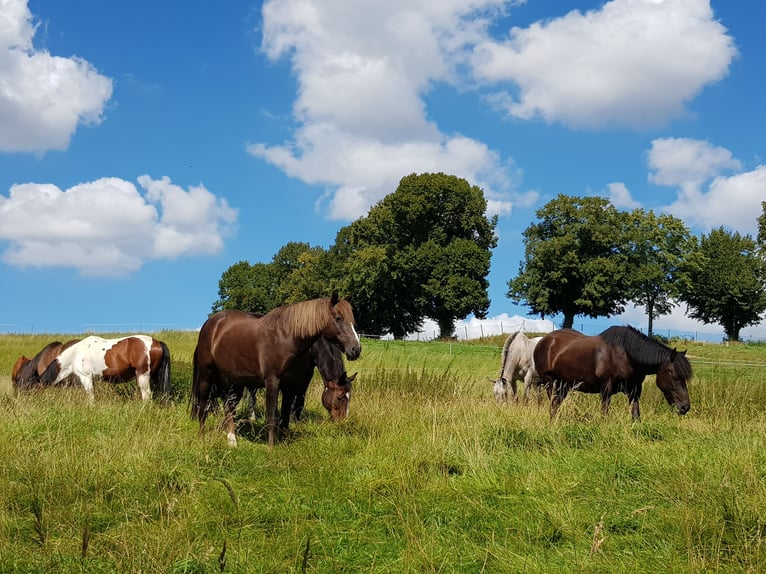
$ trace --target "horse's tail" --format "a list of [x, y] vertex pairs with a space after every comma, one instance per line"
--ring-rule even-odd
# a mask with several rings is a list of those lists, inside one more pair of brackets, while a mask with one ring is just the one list
[[192, 420], [198, 420], [201, 424], [204, 423], [211, 406], [212, 385], [207, 381], [203, 380], [200, 367], [198, 363], [199, 359], [199, 350], [197, 346], [194, 351], [193, 358], [193, 379], [190, 399], [191, 403], [191, 416]]
[[162, 350], [162, 356], [159, 363], [151, 376], [152, 383], [161, 391], [163, 402], [167, 404], [170, 399], [172, 391], [171, 384], [171, 359], [170, 352], [166, 344], [161, 341], [157, 341]]

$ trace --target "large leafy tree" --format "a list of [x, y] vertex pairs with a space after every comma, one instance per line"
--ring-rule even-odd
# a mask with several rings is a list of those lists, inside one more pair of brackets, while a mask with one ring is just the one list
[[670, 313], [680, 293], [680, 286], [682, 278], [681, 268], [683, 263], [695, 247], [695, 242], [688, 229], [681, 220], [667, 214], [655, 215], [653, 211], [638, 209], [628, 215], [627, 235], [630, 261], [630, 278], [632, 285], [632, 301], [645, 308], [648, 319], [648, 334], [652, 335], [654, 319]]
[[381, 334], [389, 332], [398, 338], [416, 329], [426, 317], [434, 319], [440, 327], [440, 337], [453, 335], [455, 320], [472, 313], [478, 317], [484, 317], [489, 306], [486, 277], [489, 271], [491, 252], [497, 241], [494, 231], [498, 219], [486, 217], [486, 201], [481, 189], [458, 177], [437, 173], [433, 174], [412, 174], [403, 178], [396, 190], [370, 209], [369, 214], [340, 230], [333, 251], [346, 261], [345, 278], [359, 315], [358, 320], [365, 329]]
[[576, 315], [585, 315], [591, 317], [608, 316], [622, 312], [630, 294], [631, 279], [629, 266], [630, 250], [626, 231], [627, 214], [619, 211], [604, 197], [575, 197], [561, 194], [536, 212], [539, 221], [530, 225], [524, 232], [525, 255], [517, 276], [509, 281], [507, 296], [517, 302], [524, 302], [536, 314], [544, 315], [563, 314], [563, 327], [571, 329]]
[[225, 309], [236, 309], [256, 313], [265, 313], [278, 306], [295, 301], [326, 295], [331, 291], [331, 287], [326, 287], [318, 277], [321, 273], [321, 261], [326, 252], [320, 247], [311, 247], [308, 243], [290, 242], [281, 248], [273, 257], [271, 262], [250, 264], [246, 261], [240, 261], [226, 270], [219, 281], [219, 298], [212, 306], [213, 312]]
[[723, 327], [727, 339], [731, 341], [739, 340], [741, 328], [761, 322], [761, 314], [766, 310], [766, 262], [758, 256], [756, 243], [750, 235], [742, 236], [738, 233], [732, 233], [721, 227], [701, 237], [699, 249], [685, 264], [688, 281], [683, 284], [681, 298], [687, 304], [689, 316], [707, 324], [718, 323]]
[[219, 281], [218, 300], [213, 303], [212, 313], [226, 309], [236, 309], [256, 313], [264, 313], [278, 305], [276, 294], [276, 285], [271, 264], [257, 263], [252, 265], [247, 261], [240, 261], [226, 270]]

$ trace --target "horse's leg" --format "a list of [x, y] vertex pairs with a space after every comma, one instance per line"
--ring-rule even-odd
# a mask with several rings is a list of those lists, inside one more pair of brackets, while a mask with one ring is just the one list
[[229, 447], [237, 447], [236, 427], [235, 414], [237, 406], [243, 394], [244, 388], [238, 385], [232, 385], [225, 397], [224, 402], [224, 414], [225, 412], [224, 423], [226, 428]]
[[93, 384], [92, 375], [88, 374], [80, 374], [78, 376], [83, 387], [86, 393], [89, 403], [93, 404], [95, 399], [94, 396], [94, 389]]
[[561, 381], [553, 381], [550, 387], [549, 394], [551, 396], [550, 415], [551, 419], [555, 418], [562, 402], [569, 392], [569, 388], [567, 384]]
[[523, 402], [526, 403], [529, 401], [529, 396], [530, 390], [533, 384], [534, 375], [531, 369], [526, 372], [524, 379], [524, 383]]
[[150, 385], [150, 374], [147, 369], [147, 372], [142, 374], [137, 374], [136, 378], [137, 382], [141, 395], [142, 399], [145, 401], [151, 400], [152, 396], [152, 391]]
[[249, 418], [252, 422], [256, 420], [255, 409], [255, 404], [257, 391], [257, 387], [253, 387], [248, 390], [248, 400]]
[[296, 394], [294, 390], [282, 389], [281, 394], [281, 402], [279, 426], [281, 435], [283, 437], [287, 436], [291, 415], [293, 405], [296, 398]]
[[272, 375], [265, 380], [265, 389], [266, 423], [268, 431], [268, 441], [269, 447], [273, 447], [274, 443], [277, 426], [277, 410], [279, 394], [279, 377]]
[[640, 383], [633, 386], [628, 393], [628, 399], [630, 403], [631, 409], [632, 419], [636, 422], [640, 422], [640, 409], [639, 402], [641, 394], [642, 389], [642, 385]]

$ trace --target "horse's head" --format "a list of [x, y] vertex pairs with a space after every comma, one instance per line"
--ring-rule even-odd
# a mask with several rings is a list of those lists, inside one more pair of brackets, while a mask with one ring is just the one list
[[340, 299], [335, 291], [329, 301], [332, 320], [327, 323], [322, 331], [322, 335], [327, 339], [335, 343], [346, 355], [349, 360], [355, 360], [360, 356], [361, 350], [361, 343], [358, 335], [355, 329], [355, 323], [353, 311], [351, 305], [347, 299]]
[[357, 373], [349, 377], [344, 371], [337, 381], [329, 381], [325, 383], [322, 395], [322, 404], [327, 409], [332, 421], [338, 421], [347, 417], [349, 412], [349, 407], [352, 389], [352, 383], [356, 377]]
[[502, 378], [494, 379], [488, 378], [489, 381], [493, 383], [493, 393], [496, 401], [500, 403], [507, 401], [508, 397], [508, 387], [507, 383], [505, 379], [501, 377]]
[[27, 357], [22, 355], [17, 360], [12, 370], [12, 379], [14, 388], [18, 388], [21, 381], [21, 370], [29, 363], [31, 359]]
[[669, 405], [676, 407], [677, 411], [680, 415], [686, 414], [690, 408], [690, 403], [687, 386], [688, 381], [692, 375], [692, 370], [689, 362], [686, 358], [686, 351], [678, 352], [673, 349], [669, 360], [662, 364], [658, 369], [656, 376], [656, 383], [658, 387], [662, 392]]

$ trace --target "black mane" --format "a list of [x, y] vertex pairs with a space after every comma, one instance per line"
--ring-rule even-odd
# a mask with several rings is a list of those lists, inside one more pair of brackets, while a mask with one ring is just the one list
[[599, 335], [609, 344], [622, 347], [632, 361], [645, 365], [655, 367], [667, 362], [673, 362], [678, 374], [688, 381], [692, 375], [692, 368], [684, 353], [680, 353], [664, 344], [645, 335], [632, 326], [611, 326]]

